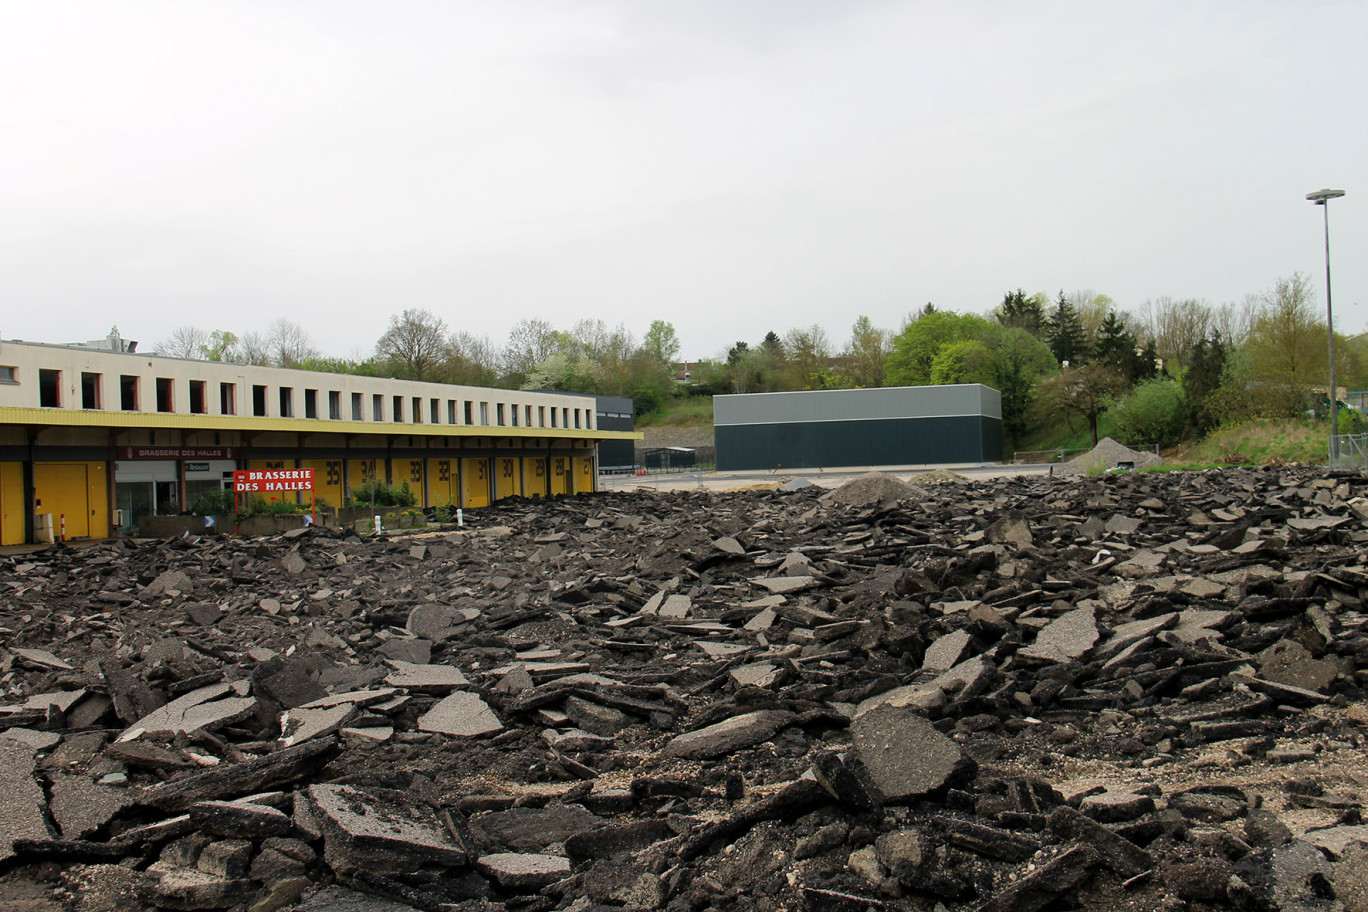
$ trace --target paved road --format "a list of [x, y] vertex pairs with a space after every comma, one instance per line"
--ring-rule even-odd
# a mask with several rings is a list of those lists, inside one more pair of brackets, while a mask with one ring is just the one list
[[744, 489], [763, 485], [776, 487], [791, 479], [802, 478], [822, 487], [835, 488], [857, 476], [877, 471], [905, 480], [934, 469], [945, 469], [971, 479], [1010, 476], [1050, 474], [1052, 466], [1048, 464], [1014, 465], [973, 464], [972, 465], [845, 467], [837, 469], [803, 469], [771, 471], [729, 472], [689, 472], [640, 476], [628, 475], [606, 475], [599, 478], [600, 490], [608, 491], [657, 490], [661, 491], [704, 490], [724, 491]]

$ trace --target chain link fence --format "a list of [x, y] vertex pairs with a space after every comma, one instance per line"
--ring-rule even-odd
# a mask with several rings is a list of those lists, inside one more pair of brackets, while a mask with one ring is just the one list
[[1332, 469], [1368, 471], [1368, 434], [1330, 436], [1329, 443], [1330, 465]]

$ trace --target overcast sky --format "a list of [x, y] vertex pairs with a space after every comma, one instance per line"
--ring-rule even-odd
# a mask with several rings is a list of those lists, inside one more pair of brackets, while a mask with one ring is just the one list
[[565, 329], [585, 316], [624, 325], [639, 339], [653, 318], [674, 323], [688, 359], [720, 356], [731, 343], [818, 322], [839, 346], [860, 313], [890, 330], [930, 300], [940, 309], [987, 312], [1010, 290], [1104, 292], [1126, 310], [1162, 296], [1236, 302], [1299, 270], [1311, 276], [1324, 308], [1322, 213], [1303, 197], [1324, 186], [1347, 191], [1329, 208], [1337, 327], [1350, 334], [1368, 326], [1368, 3], [1346, 2], [902, 2], [891, 0], [649, 0], [449, 2], [0, 0], [0, 337], [59, 342], [102, 337], [112, 325], [148, 347], [182, 323], [243, 333], [289, 316], [329, 355], [369, 354], [392, 313], [418, 306], [502, 346], [514, 321], [538, 317]]

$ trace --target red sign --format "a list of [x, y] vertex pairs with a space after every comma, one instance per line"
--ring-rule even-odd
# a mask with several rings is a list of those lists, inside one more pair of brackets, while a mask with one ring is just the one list
[[239, 470], [233, 472], [233, 489], [235, 493], [268, 493], [310, 491], [314, 491], [314, 474], [311, 468], [297, 469]]
[[237, 448], [223, 447], [159, 447], [149, 446], [147, 447], [125, 447], [118, 450], [118, 458], [123, 460], [134, 459], [237, 459]]

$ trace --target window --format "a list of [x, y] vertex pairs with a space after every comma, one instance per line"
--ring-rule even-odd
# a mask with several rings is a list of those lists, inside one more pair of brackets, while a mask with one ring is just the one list
[[384, 421], [384, 399], [382, 394], [373, 394], [372, 399], [372, 421]]
[[520, 407], [516, 404], [512, 404], [510, 408], [511, 425], [515, 427], [519, 426], [519, 415]]
[[159, 378], [155, 380], [156, 402], [156, 411], [164, 413], [174, 412], [174, 380], [170, 378]]
[[558, 410], [556, 407], [552, 407], [550, 411], [551, 419], [551, 427], [556, 429], [557, 425], [558, 415]]
[[294, 417], [293, 400], [293, 388], [281, 387], [279, 390], [279, 416], [285, 418]]
[[464, 425], [471, 425], [474, 423], [473, 418], [473, 402], [467, 400], [464, 404]]
[[266, 416], [267, 412], [266, 395], [267, 397], [267, 387], [264, 385], [253, 385], [253, 416], [260, 417]]
[[561, 427], [568, 429], [569, 427], [569, 408], [561, 408], [562, 418], [562, 422]]
[[398, 423], [404, 421], [403, 397], [396, 394], [393, 398], [393, 410], [391, 420]]
[[0, 366], [0, 383], [8, 383], [12, 384], [18, 382], [16, 368], [12, 366]]
[[530, 427], [533, 425], [533, 408], [530, 404], [525, 407], [525, 426]]
[[305, 389], [305, 417], [308, 419], [317, 419], [319, 416], [318, 401], [318, 389]]
[[121, 375], [120, 382], [120, 406], [123, 411], [139, 411], [139, 377], [132, 375]]
[[351, 417], [353, 421], [360, 421], [364, 420], [363, 407], [363, 393], [353, 392], [351, 395]]
[[330, 420], [341, 420], [341, 395], [340, 391], [329, 391], [328, 397], [329, 399], [329, 416]]
[[577, 408], [573, 410], [574, 412], [574, 425], [576, 429], [581, 429], [581, 410]]
[[202, 380], [189, 380], [189, 411], [194, 414], [207, 414], [206, 391], [206, 383]]
[[82, 409], [102, 409], [101, 393], [102, 378], [100, 374], [83, 372], [81, 376], [82, 398]]
[[496, 408], [497, 426], [505, 426], [506, 423], [505, 418], [505, 403], [497, 403]]
[[413, 423], [421, 423], [423, 419], [422, 397], [413, 397], [411, 405], [411, 414]]
[[236, 415], [235, 383], [220, 382], [219, 386], [220, 400], [220, 414], [225, 415]]
[[538, 406], [538, 414], [539, 418], [538, 423], [539, 427], [546, 427], [546, 406]]
[[489, 406], [488, 402], [480, 402], [480, 426], [488, 426], [489, 422]]
[[61, 407], [61, 372], [56, 370], [39, 369], [40, 407], [51, 408]]
[[457, 424], [457, 404], [456, 400], [447, 400], [447, 415], [448, 413], [447, 423], [453, 425]]
[[430, 421], [434, 424], [439, 424], [441, 420], [440, 413], [440, 400], [434, 398], [430, 400]]

